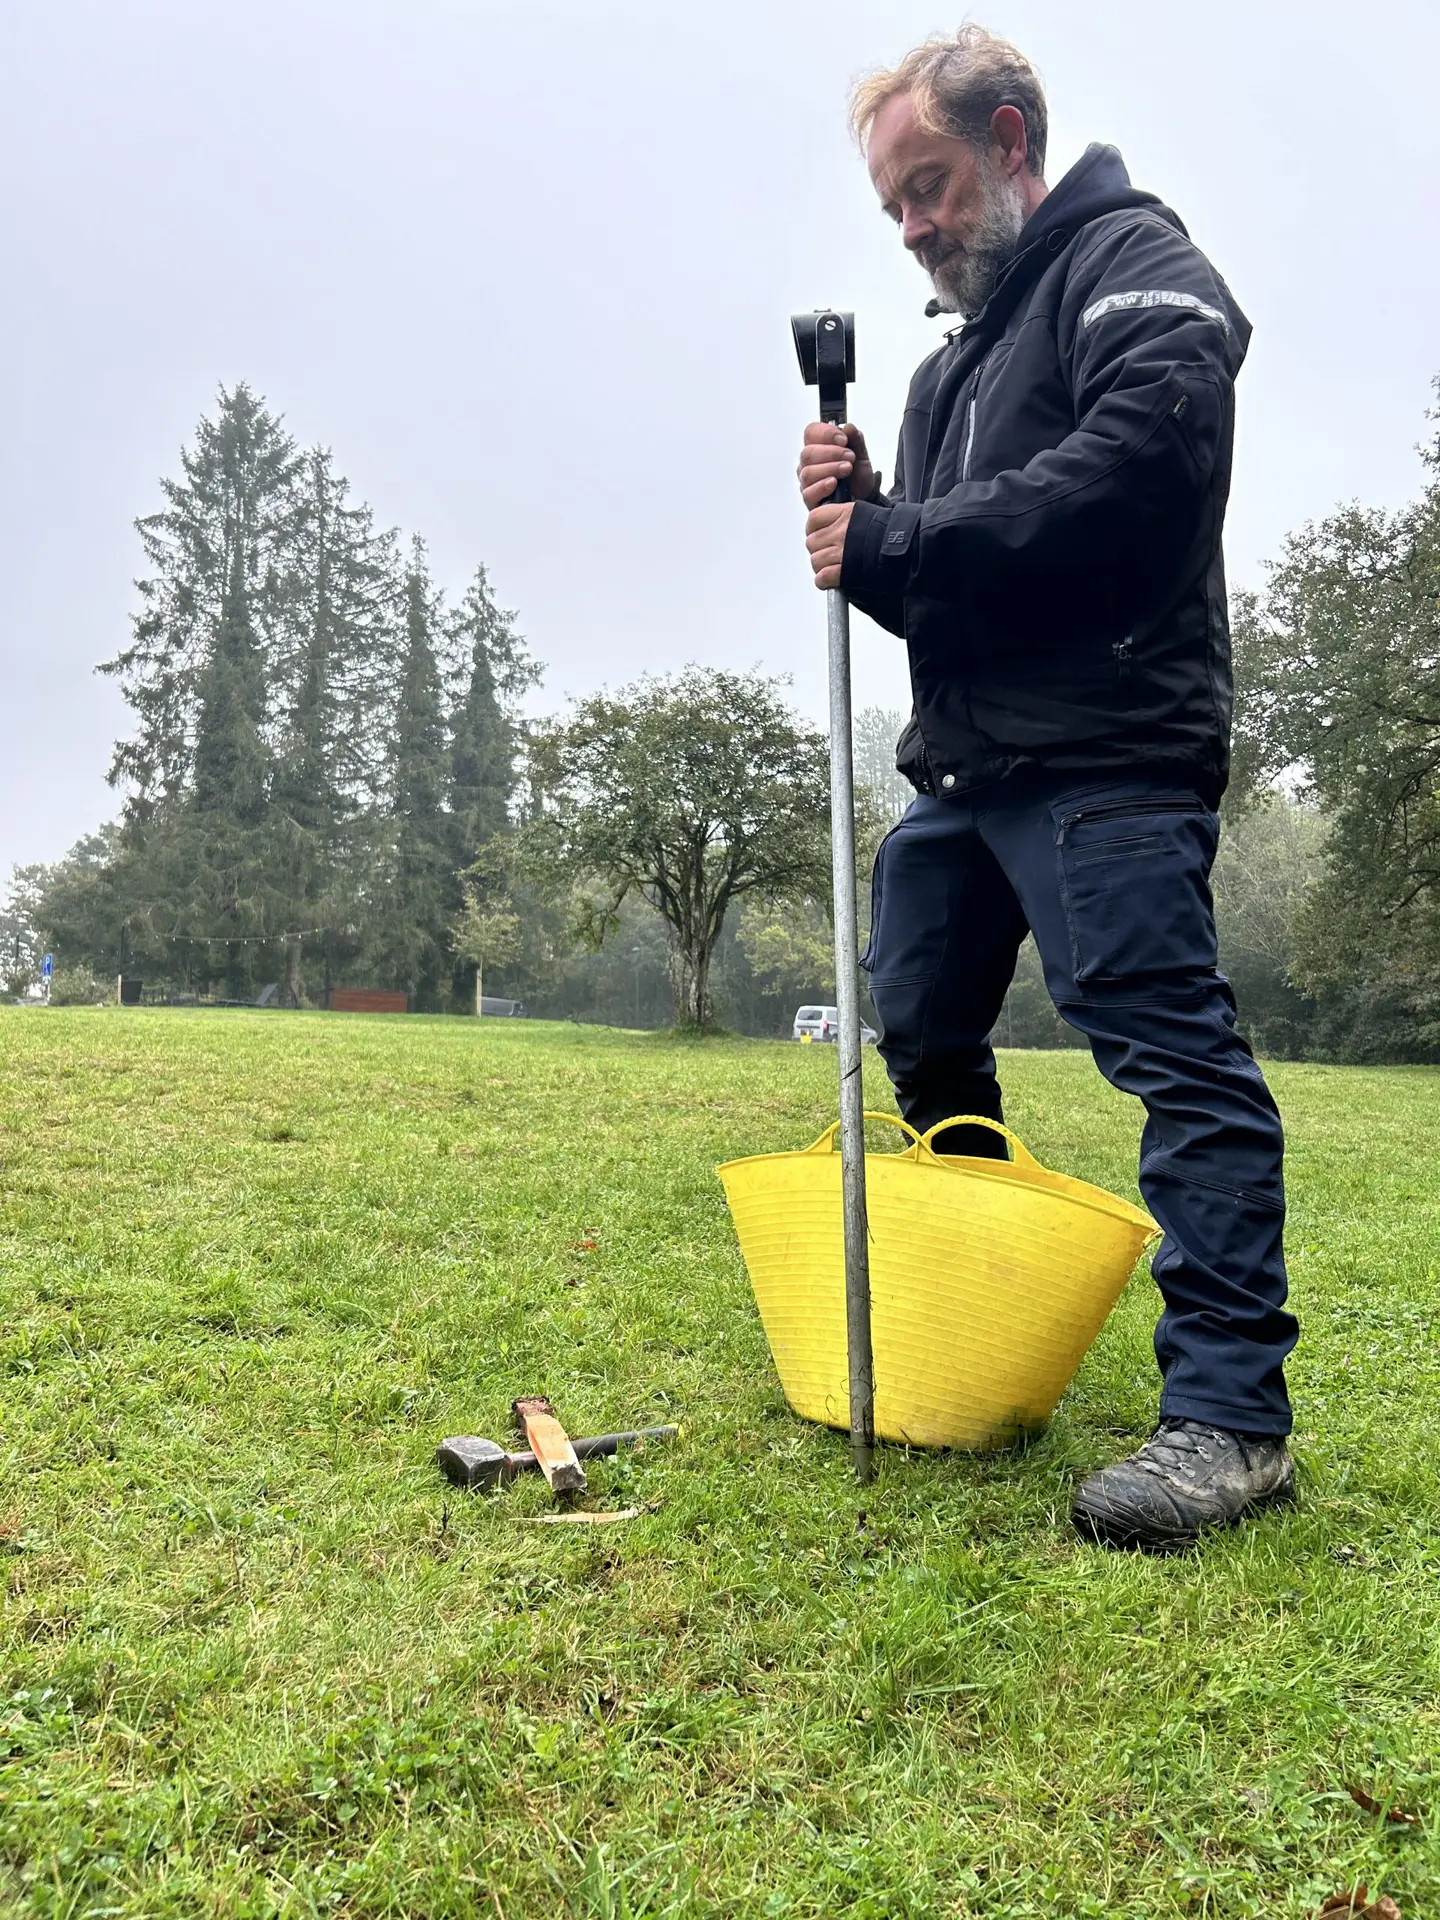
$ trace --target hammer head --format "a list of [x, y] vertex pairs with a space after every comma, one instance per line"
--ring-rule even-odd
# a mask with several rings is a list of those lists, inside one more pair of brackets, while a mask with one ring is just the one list
[[469, 1488], [489, 1488], [509, 1479], [512, 1468], [512, 1457], [506, 1450], [490, 1439], [473, 1436], [460, 1436], [443, 1439], [436, 1453], [436, 1462], [451, 1482]]

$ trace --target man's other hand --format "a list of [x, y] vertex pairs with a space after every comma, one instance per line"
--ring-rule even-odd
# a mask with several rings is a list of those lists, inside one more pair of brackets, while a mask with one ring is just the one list
[[877, 492], [877, 478], [870, 462], [863, 435], [852, 423], [843, 427], [814, 421], [807, 426], [797, 471], [803, 500], [811, 510], [831, 495], [840, 479], [850, 478], [853, 499], [868, 500]]
[[846, 534], [852, 513], [852, 503], [823, 505], [811, 509], [806, 524], [806, 542], [817, 587], [823, 590], [839, 587]]

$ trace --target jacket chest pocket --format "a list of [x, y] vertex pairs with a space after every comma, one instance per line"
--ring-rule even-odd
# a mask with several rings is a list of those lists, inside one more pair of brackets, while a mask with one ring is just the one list
[[1032, 460], [1057, 448], [1076, 428], [1075, 402], [1065, 372], [1038, 327], [1024, 327], [1014, 339], [1001, 341], [982, 360], [965, 393], [959, 397], [953, 419], [953, 461], [947, 487], [964, 482], [985, 483], [1003, 472], [1025, 468]]
[[1013, 345], [1012, 341], [1000, 341], [985, 354], [961, 390], [948, 424], [942, 454], [937, 464], [933, 491], [944, 492], [962, 481], [987, 478], [1014, 462], [1002, 455], [1006, 436], [1005, 413], [1014, 403], [998, 390]]
[[971, 383], [968, 400], [961, 412], [961, 424], [959, 470], [959, 479], [966, 482], [970, 479], [978, 411], [978, 403], [986, 365], [986, 361], [982, 361]]

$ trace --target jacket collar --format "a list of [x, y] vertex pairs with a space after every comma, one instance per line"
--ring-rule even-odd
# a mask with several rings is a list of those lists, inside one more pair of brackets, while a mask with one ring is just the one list
[[1183, 233], [1183, 224], [1155, 195], [1133, 187], [1119, 150], [1112, 146], [1093, 142], [1047, 195], [1022, 228], [1018, 252], [1002, 274], [986, 306], [948, 337], [966, 344], [977, 337], [991, 338], [1001, 330], [1026, 289], [1037, 279], [1047, 264], [1066, 248], [1084, 226], [1103, 215], [1129, 207], [1157, 207]]

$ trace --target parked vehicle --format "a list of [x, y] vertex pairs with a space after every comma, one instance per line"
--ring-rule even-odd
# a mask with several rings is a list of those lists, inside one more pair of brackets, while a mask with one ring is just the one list
[[[812, 1041], [838, 1042], [839, 1012], [837, 1007], [808, 1005], [798, 1008], [794, 1020], [792, 1038], [798, 1042], [807, 1038]], [[878, 1038], [876, 1031], [862, 1022], [861, 1029], [861, 1045], [875, 1044]]]

